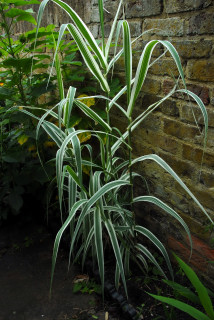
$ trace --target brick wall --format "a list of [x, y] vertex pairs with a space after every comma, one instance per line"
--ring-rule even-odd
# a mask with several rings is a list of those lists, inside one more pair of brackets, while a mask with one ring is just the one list
[[[176, 48], [181, 58], [188, 88], [198, 95], [206, 106], [209, 116], [209, 127], [207, 147], [205, 151], [202, 164], [204, 129], [202, 116], [194, 102], [186, 96], [176, 94], [166, 102], [143, 123], [136, 131], [133, 138], [135, 156], [151, 153], [156, 153], [169, 163], [169, 164], [183, 180], [213, 218], [214, 198], [214, 46], [214, 0], [209, 0], [126, 0], [125, 7], [125, 15], [130, 24], [131, 31], [133, 37], [139, 36], [143, 31], [157, 28], [152, 32], [148, 33], [135, 45], [136, 57], [133, 61], [136, 68], [137, 59], [145, 44], [151, 39], [169, 39]], [[175, 209], [187, 222], [194, 237], [194, 252], [191, 265], [199, 267], [205, 276], [214, 277], [213, 266], [207, 262], [214, 259], [214, 251], [211, 246], [212, 232], [206, 230], [207, 222], [200, 210], [172, 178], [155, 164], [149, 161], [137, 167], [147, 180], [151, 193], [157, 196]], [[178, 74], [174, 63], [169, 54], [161, 58], [150, 70], [136, 107], [135, 114], [138, 114], [150, 105], [168, 93], [173, 86], [172, 73], [176, 78]], [[178, 224], [156, 208], [147, 206], [148, 207], [137, 207], [138, 215], [144, 218], [144, 223], [157, 232], [163, 241], [167, 242], [169, 247], [178, 252], [181, 256], [188, 257], [189, 245], [185, 235]], [[75, 1], [71, 3], [90, 28], [95, 37], [100, 37], [98, 6], [96, 0]], [[61, 24], [70, 21], [56, 6], [49, 5], [47, 15], [47, 23]], [[110, 13], [105, 15], [105, 34], [109, 33], [112, 18], [116, 10], [118, 1], [105, 0], [105, 7]], [[124, 82], [123, 66], [122, 59], [115, 68], [116, 75]], [[113, 121], [120, 127], [124, 127], [123, 119], [116, 116]], [[155, 58], [164, 50], [158, 46], [154, 53]], [[142, 184], [138, 183], [135, 191], [142, 194]], [[193, 109], [198, 123], [198, 128], [195, 122], [192, 111]]]
[[[186, 96], [176, 94], [166, 102], [137, 129], [134, 135], [134, 152], [135, 156], [152, 153], [156, 153], [169, 163], [169, 164], [183, 180], [213, 218], [214, 198], [214, 64], [214, 2], [210, 0], [189, 1], [171, 0], [127, 0], [125, 6], [125, 15], [130, 24], [133, 38], [139, 36], [143, 31], [156, 28], [153, 32], [148, 33], [136, 44], [135, 49], [141, 52], [146, 43], [151, 39], [169, 39], [176, 48], [181, 58], [188, 89], [197, 94], [203, 101], [207, 109], [209, 117], [209, 127], [207, 147], [205, 151], [202, 165], [204, 129], [202, 116], [194, 102]], [[175, 209], [188, 224], [193, 235], [194, 253], [191, 260], [193, 266], [199, 267], [205, 276], [214, 277], [214, 271], [207, 261], [214, 260], [214, 251], [211, 246], [212, 232], [206, 231], [207, 221], [201, 211], [174, 180], [154, 163], [148, 162], [137, 167], [147, 180], [151, 193], [157, 196]], [[169, 92], [172, 88], [174, 83], [171, 75], [178, 76], [175, 64], [169, 54], [152, 66], [137, 104], [136, 115]], [[185, 258], [189, 253], [189, 245], [186, 237], [178, 224], [155, 208], [137, 206], [138, 215], [142, 217], [147, 225], [160, 235], [163, 241], [167, 242], [169, 247]], [[100, 36], [100, 30], [97, 23], [99, 21], [97, 1], [87, 1], [84, 10], [84, 18], [95, 36]], [[111, 19], [115, 12], [118, 1], [105, 1], [105, 7], [112, 14], [106, 14], [105, 32], [107, 36], [110, 30]], [[122, 58], [115, 68], [118, 77], [124, 82]], [[126, 127], [122, 119], [117, 112], [113, 123], [122, 127]], [[154, 53], [155, 58], [164, 50], [159, 46]], [[136, 193], [142, 193], [142, 184], [137, 184]], [[136, 57], [133, 62], [136, 68], [140, 52], [136, 53]], [[195, 122], [192, 111], [193, 109], [198, 123], [198, 128]]]

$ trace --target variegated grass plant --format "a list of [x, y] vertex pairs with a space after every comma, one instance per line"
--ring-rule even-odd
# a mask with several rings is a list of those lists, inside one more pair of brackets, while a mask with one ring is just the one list
[[[166, 278], [165, 273], [149, 249], [139, 240], [141, 236], [148, 238], [164, 257], [172, 278], [173, 272], [168, 254], [164, 246], [150, 230], [136, 223], [133, 205], [138, 202], [145, 202], [154, 204], [176, 219], [184, 228], [192, 245], [189, 228], [184, 221], [173, 209], [156, 197], [149, 195], [134, 197], [133, 192], [134, 178], [140, 175], [133, 171], [133, 167], [136, 163], [148, 160], [154, 161], [172, 176], [179, 183], [205, 214], [209, 220], [213, 223], [204, 208], [178, 176], [166, 162], [155, 154], [143, 155], [133, 160], [132, 153], [132, 135], [135, 129], [155, 110], [168, 98], [176, 92], [189, 95], [198, 105], [203, 115], [205, 128], [204, 145], [206, 145], [208, 123], [207, 112], [203, 103], [195, 94], [187, 90], [180, 59], [176, 49], [169, 41], [161, 40], [152, 40], [147, 43], [140, 57], [136, 72], [133, 77], [132, 55], [132, 43], [129, 25], [125, 19], [118, 21], [119, 14], [122, 8], [122, 0], [119, 3], [108, 39], [104, 40], [104, 15], [103, 0], [98, 0], [102, 38], [101, 45], [98, 44], [86, 25], [74, 10], [67, 4], [60, 0], [51, 0], [70, 15], [71, 22], [60, 26], [58, 44], [62, 38], [64, 33], [68, 31], [76, 42], [83, 59], [89, 70], [99, 83], [103, 94], [94, 97], [102, 100], [105, 105], [106, 122], [93, 109], [86, 106], [83, 99], [75, 98], [76, 89], [72, 86], [65, 93], [60, 68], [60, 63], [57, 52], [58, 45], [57, 43], [54, 61], [58, 77], [60, 96], [61, 100], [55, 109], [48, 110], [39, 121], [37, 129], [37, 134], [42, 126], [59, 147], [56, 156], [56, 172], [59, 202], [61, 210], [63, 201], [67, 201], [67, 218], [63, 222], [54, 242], [51, 279], [52, 284], [57, 256], [61, 238], [65, 230], [69, 227], [70, 233], [70, 247], [69, 262], [81, 257], [83, 267], [87, 256], [92, 257], [94, 265], [98, 265], [103, 293], [104, 295], [104, 276], [105, 266], [104, 239], [108, 238], [115, 256], [115, 283], [117, 288], [121, 279], [127, 295], [126, 277], [129, 273], [131, 259], [144, 269], [148, 269], [147, 261], [152, 262]], [[184, 88], [178, 90], [176, 85], [170, 93], [159, 101], [151, 105], [137, 117], [133, 120], [133, 110], [151, 64], [152, 52], [159, 43], [170, 53], [175, 62]], [[114, 65], [123, 54], [125, 61], [125, 77], [126, 85], [110, 100], [109, 95], [109, 82]], [[94, 130], [76, 130], [68, 125], [74, 105], [98, 124]], [[127, 130], [123, 133], [111, 126], [111, 110], [114, 107], [118, 108], [127, 121]], [[93, 147], [90, 143], [80, 144], [78, 137], [79, 133], [89, 132], [98, 141], [100, 149], [99, 155], [94, 161]], [[112, 56], [110, 53], [110, 45], [115, 38], [115, 49], [120, 38], [124, 46]], [[49, 0], [42, 0], [38, 14], [38, 28], [39, 28], [44, 10]], [[118, 151], [122, 147], [127, 149], [127, 160], [120, 158]], [[83, 179], [83, 165], [90, 167], [89, 179]], [[58, 127], [46, 119], [49, 114], [59, 120]], [[127, 100], [126, 105], [121, 106], [117, 100], [126, 93]], [[120, 195], [129, 189], [129, 201]], [[85, 160], [82, 154], [87, 151], [90, 160]]]

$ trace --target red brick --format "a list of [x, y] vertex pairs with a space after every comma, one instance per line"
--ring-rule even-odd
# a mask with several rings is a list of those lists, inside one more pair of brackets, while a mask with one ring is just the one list
[[[205, 105], [208, 105], [210, 101], [209, 94], [209, 89], [208, 87], [194, 84], [187, 84], [187, 89], [194, 93], [202, 100]], [[168, 80], [168, 79], [163, 81], [163, 88], [164, 94], [168, 94], [173, 88], [174, 87], [174, 83], [172, 80]], [[195, 102], [195, 100], [191, 97], [186, 94], [176, 93], [172, 96], [178, 98], [184, 100], [182, 99], [193, 101]]]
[[201, 240], [194, 236], [192, 236], [193, 246], [193, 250], [200, 254], [202, 256], [206, 258], [206, 260], [213, 261], [214, 261], [214, 249], [213, 249], [207, 244]]
[[198, 270], [203, 271], [201, 272], [206, 272], [208, 264], [207, 259], [196, 251], [194, 250], [190, 260], [189, 262], [190, 254], [190, 248], [186, 245], [176, 239], [172, 236], [169, 236], [168, 241], [168, 247], [171, 249], [188, 264]]

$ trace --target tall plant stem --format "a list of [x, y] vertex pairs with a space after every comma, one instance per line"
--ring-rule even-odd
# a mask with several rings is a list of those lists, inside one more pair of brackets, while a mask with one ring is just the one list
[[[110, 137], [108, 133], [106, 135], [106, 162], [107, 164], [110, 160], [110, 172], [112, 172], [112, 165], [111, 148]], [[107, 122], [110, 127], [110, 117], [109, 106], [109, 102], [107, 99], [106, 104], [106, 110]], [[109, 99], [109, 94], [108, 97]]]
[[128, 144], [130, 148], [129, 149], [129, 172], [130, 190], [130, 205], [134, 220], [134, 225], [135, 223], [135, 217], [133, 205], [134, 192], [133, 191], [133, 182], [132, 165], [131, 167], [132, 159], [132, 138], [131, 129], [130, 125], [132, 121], [132, 119], [130, 116], [129, 121], [128, 139]]

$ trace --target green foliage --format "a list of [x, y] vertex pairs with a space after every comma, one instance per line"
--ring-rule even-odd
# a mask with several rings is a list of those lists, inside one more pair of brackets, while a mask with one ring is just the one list
[[[1, 165], [0, 182], [0, 219], [6, 219], [11, 213], [16, 215], [20, 213], [27, 199], [31, 199], [33, 196], [35, 202], [45, 205], [45, 196], [37, 191], [42, 189], [45, 185], [54, 175], [54, 165], [45, 165], [46, 174], [41, 167], [40, 160], [44, 162], [48, 160], [54, 156], [56, 148], [54, 152], [55, 144], [49, 138], [45, 132], [39, 134], [37, 142], [35, 132], [36, 122], [24, 114], [19, 112], [12, 107], [18, 106], [20, 110], [25, 106], [32, 109], [33, 107], [35, 116], [41, 115], [42, 110], [46, 110], [51, 107], [56, 103], [57, 96], [56, 75], [49, 76], [49, 70], [52, 57], [51, 51], [53, 51], [56, 42], [58, 38], [58, 33], [54, 31], [55, 25], [50, 25], [45, 28], [34, 29], [17, 36], [17, 26], [21, 20], [36, 24], [33, 9], [21, 9], [25, 5], [39, 4], [40, 2], [35, 0], [31, 1], [21, 1], [17, 0], [9, 1], [0, 1], [0, 112], [1, 135], [0, 136], [0, 159]], [[85, 72], [81, 62], [76, 60], [78, 47], [73, 43], [75, 42], [62, 40], [59, 44], [59, 52], [61, 52], [62, 74], [65, 82], [74, 83], [83, 81]], [[40, 159], [38, 157], [38, 151], [40, 155]]]
[[[37, 128], [37, 136], [40, 131], [41, 127], [48, 133], [58, 146], [58, 150], [56, 154], [56, 173], [59, 202], [62, 220], [62, 225], [56, 237], [53, 251], [51, 281], [52, 285], [55, 266], [61, 239], [66, 229], [70, 228], [70, 248], [69, 261], [81, 258], [83, 267], [87, 255], [92, 257], [94, 265], [98, 265], [103, 293], [104, 295], [105, 249], [110, 249], [115, 258], [115, 284], [117, 288], [121, 279], [127, 295], [126, 277], [130, 272], [130, 260], [134, 261], [143, 269], [148, 269], [147, 260], [154, 264], [162, 276], [166, 277], [162, 268], [148, 247], [140, 241], [141, 237], [148, 239], [164, 258], [172, 278], [173, 274], [172, 267], [166, 249], [157, 237], [147, 228], [137, 225], [135, 219], [134, 204], [138, 202], [152, 203], [178, 221], [184, 228], [191, 242], [191, 238], [189, 228], [180, 216], [174, 210], [157, 198], [149, 195], [134, 197], [133, 186], [136, 177], [144, 178], [134, 171], [134, 165], [146, 161], [154, 161], [177, 181], [201, 209], [209, 220], [213, 223], [211, 219], [203, 207], [183, 182], [167, 163], [158, 156], [153, 154], [140, 157], [133, 160], [132, 149], [132, 135], [134, 130], [163, 102], [177, 91], [177, 83], [169, 94], [143, 111], [137, 118], [133, 119], [133, 110], [151, 64], [152, 53], [157, 44], [161, 44], [172, 57], [177, 66], [183, 86], [182, 92], [191, 96], [198, 105], [203, 115], [206, 132], [207, 130], [207, 112], [203, 103], [199, 98], [186, 89], [183, 71], [178, 53], [169, 41], [161, 40], [153, 40], [147, 43], [141, 55], [134, 78], [133, 77], [131, 34], [127, 20], [117, 21], [122, 4], [121, 0], [112, 25], [109, 37], [105, 44], [103, 35], [101, 48], [85, 24], [73, 9], [67, 4], [60, 0], [52, 0], [60, 7], [68, 13], [71, 19], [71, 23], [63, 24], [60, 29], [54, 60], [57, 62], [58, 48], [66, 30], [70, 33], [77, 45], [84, 61], [88, 69], [100, 85], [101, 94], [89, 97], [99, 101], [100, 109], [105, 112], [105, 118], [92, 107], [88, 109], [84, 104], [84, 97], [76, 97], [76, 89], [71, 87], [66, 91], [63, 85], [60, 68], [57, 68], [57, 77], [61, 91], [61, 101], [57, 104], [56, 109], [51, 111], [51, 115], [58, 120], [59, 126], [52, 125], [48, 119], [50, 112], [46, 112], [40, 119]], [[121, 89], [114, 80], [110, 80], [114, 65], [123, 53], [125, 61], [125, 77], [126, 85]], [[118, 109], [127, 122], [127, 129], [123, 132], [111, 126], [111, 111], [113, 107]], [[78, 110], [84, 113], [92, 123], [91, 127], [86, 129], [71, 125], [74, 110]], [[49, 0], [42, 0], [38, 14], [38, 31], [43, 12]], [[93, 138], [90, 142], [82, 143], [78, 137], [88, 132]], [[115, 55], [110, 55], [109, 50], [115, 33]], [[99, 0], [99, 10], [101, 17], [101, 31], [103, 24], [102, 12], [104, 6]], [[121, 106], [118, 99], [125, 93], [127, 102]], [[116, 46], [121, 30], [123, 47]], [[110, 90], [112, 82], [115, 89], [113, 98]], [[65, 201], [66, 217], [63, 220], [63, 208]], [[83, 169], [86, 165], [88, 169], [87, 176]], [[126, 156], [121, 156], [126, 149]]]
[[92, 279], [91, 280], [85, 281], [77, 282], [73, 284], [73, 293], [77, 293], [78, 292], [91, 294], [94, 293], [101, 294], [102, 290], [101, 291], [101, 286], [98, 284]]
[[167, 280], [164, 280], [165, 283], [169, 285], [180, 298], [185, 298], [189, 302], [197, 305], [201, 307], [200, 309], [204, 309], [205, 313], [203, 313], [199, 310], [191, 305], [178, 299], [171, 298], [158, 295], [154, 295], [150, 294], [151, 296], [160, 301], [176, 308], [190, 315], [195, 319], [200, 320], [204, 319], [205, 320], [210, 320], [214, 319], [214, 311], [212, 302], [209, 295], [214, 296], [212, 292], [205, 287], [199, 279], [195, 272], [183, 261], [175, 255], [175, 257], [180, 267], [187, 277], [195, 290], [194, 293], [190, 288], [182, 286], [178, 283]]

